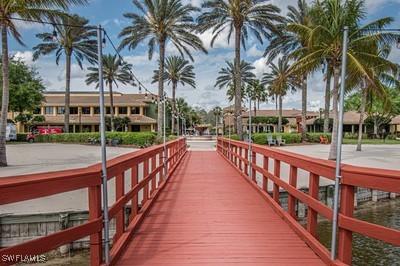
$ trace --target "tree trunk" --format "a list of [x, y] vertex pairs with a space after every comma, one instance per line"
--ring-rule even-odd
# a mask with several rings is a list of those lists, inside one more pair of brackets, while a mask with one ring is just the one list
[[282, 108], [283, 110], [282, 105], [282, 96], [280, 95], [278, 96], [279, 100], [279, 107], [278, 122], [278, 128], [277, 132], [280, 133], [281, 133], [282, 125], [282, 111], [283, 113]]
[[377, 119], [378, 120], [376, 115], [375, 115], [373, 120], [374, 124], [373, 129], [373, 133], [375, 138], [378, 138], [378, 130], [379, 126], [378, 123]]
[[303, 143], [306, 139], [307, 127], [306, 123], [307, 115], [307, 75], [304, 75], [302, 81], [302, 108], [301, 125], [302, 129], [301, 134], [301, 136]]
[[4, 167], [7, 166], [6, 145], [6, 137], [7, 119], [9, 100], [9, 63], [8, 46], [7, 29], [4, 25], [1, 29], [2, 41], [2, 67], [3, 83], [1, 112], [0, 123], [0, 167]]
[[72, 52], [70, 51], [66, 51], [66, 82], [65, 97], [65, 101], [64, 120], [64, 131], [65, 133], [69, 133], [70, 110], [70, 91], [71, 71], [71, 58]]
[[235, 106], [236, 132], [239, 136], [242, 141], [243, 139], [242, 116], [241, 117], [242, 109], [242, 103], [241, 80], [241, 71], [240, 67], [241, 59], [241, 52], [240, 54], [241, 45], [240, 40], [241, 42], [241, 28], [236, 26], [235, 31], [235, 80], [234, 84], [235, 90]]
[[109, 81], [109, 89], [110, 105], [110, 112], [111, 120], [110, 118], [111, 126], [111, 131], [113, 132], [115, 131], [114, 114], [114, 103], [113, 94], [112, 81]]
[[334, 78], [333, 76], [334, 81], [332, 93], [332, 99], [333, 119], [332, 140], [331, 142], [329, 155], [328, 159], [331, 160], [336, 160], [337, 154], [337, 150], [338, 141], [337, 143], [338, 133], [338, 101], [339, 87], [339, 83], [340, 67], [336, 66], [335, 65], [334, 72]]
[[[173, 114], [177, 113], [176, 112], [176, 97], [177, 81], [173, 81], [172, 84], [172, 108]], [[172, 114], [171, 125], [171, 134], [173, 135], [175, 131], [175, 120], [174, 115], [173, 116]]]
[[328, 66], [326, 77], [325, 99], [324, 121], [324, 124], [323, 129], [324, 133], [329, 133], [330, 117], [329, 118], [330, 108], [330, 101], [331, 97], [330, 93], [331, 81], [331, 75], [329, 68], [330, 69]]
[[163, 134], [163, 108], [162, 104], [161, 99], [164, 95], [164, 81], [163, 76], [164, 72], [165, 56], [165, 40], [161, 39], [159, 41], [159, 53], [160, 51], [159, 59], [159, 63], [158, 92], [158, 112], [157, 125], [158, 135], [160, 138]]
[[257, 103], [255, 99], [254, 101], [254, 117], [258, 116], [257, 115], [257, 107], [256, 103]]
[[362, 90], [362, 96], [360, 110], [359, 128], [358, 133], [358, 138], [356, 151], [361, 151], [362, 149], [362, 141], [364, 118], [366, 105], [367, 97], [367, 89], [365, 85], [366, 85], [364, 80], [364, 87]]

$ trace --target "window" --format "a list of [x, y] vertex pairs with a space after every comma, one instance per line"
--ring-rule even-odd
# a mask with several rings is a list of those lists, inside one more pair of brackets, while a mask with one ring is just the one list
[[121, 114], [126, 115], [128, 111], [127, 107], [119, 107], [118, 111], [119, 109], [119, 114]]
[[65, 107], [57, 107], [57, 114], [64, 114], [65, 112]]
[[41, 114], [41, 109], [42, 108], [38, 107], [34, 109], [33, 114]]
[[78, 114], [78, 107], [70, 107], [70, 114], [74, 115]]
[[140, 125], [132, 125], [132, 132], [140, 132]]
[[140, 114], [140, 107], [131, 107], [131, 114]]
[[82, 113], [82, 114], [86, 115], [90, 115], [90, 107], [81, 107]]
[[53, 115], [54, 107], [48, 106], [46, 106], [45, 109], [45, 114], [48, 115]]
[[106, 110], [106, 114], [111, 114], [111, 108], [110, 107], [106, 107], [105, 110]]
[[94, 107], [94, 114], [100, 114], [100, 107]]

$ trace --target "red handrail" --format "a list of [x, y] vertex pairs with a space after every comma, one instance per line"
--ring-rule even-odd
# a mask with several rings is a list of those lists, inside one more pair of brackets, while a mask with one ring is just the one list
[[[0, 258], [14, 256], [14, 259], [22, 259], [26, 256], [39, 255], [90, 235], [90, 265], [102, 265], [102, 231], [103, 225], [101, 207], [101, 168], [100, 163], [89, 167], [71, 170], [0, 178], [0, 205], [29, 200], [84, 188], [88, 188], [88, 199], [89, 218], [86, 223], [49, 235], [32, 240], [10, 247], [0, 249]], [[108, 180], [115, 178], [115, 185], [116, 197], [115, 202], [109, 209], [110, 220], [116, 218], [116, 230], [111, 251], [111, 264], [115, 263], [124, 248], [151, 205], [157, 197], [164, 186], [168, 178], [175, 169], [187, 151], [186, 139], [183, 138], [166, 143], [168, 171], [167, 176], [163, 176], [164, 158], [164, 145], [159, 145], [120, 156], [107, 162], [107, 168]], [[131, 170], [131, 188], [125, 188], [125, 174], [127, 170]], [[125, 219], [125, 206], [131, 201], [131, 211], [129, 219]], [[139, 182], [138, 177], [139, 164], [143, 164], [143, 177]], [[143, 189], [143, 201], [138, 203], [138, 195]], [[10, 265], [18, 261], [2, 261], [1, 264]]]
[[[329, 251], [317, 240], [317, 218], [319, 214], [331, 221], [333, 213], [331, 208], [319, 201], [319, 184], [320, 176], [334, 181], [335, 167], [334, 162], [315, 158], [281, 150], [253, 144], [252, 149], [252, 180], [249, 180], [249, 162], [247, 155], [250, 147], [248, 143], [222, 138], [218, 138], [217, 151], [235, 167], [271, 204], [277, 212], [327, 264], [351, 264], [352, 258], [352, 234], [356, 233], [386, 242], [396, 246], [400, 246], [400, 231], [360, 220], [353, 217], [355, 187], [360, 187], [380, 190], [388, 192], [400, 193], [400, 171], [361, 167], [343, 164], [342, 169], [340, 208], [339, 220], [338, 257], [336, 261], [331, 261]], [[299, 168], [310, 173], [309, 180], [309, 189], [307, 194], [297, 188], [297, 174]], [[295, 210], [296, 200], [307, 205], [307, 229], [303, 228], [298, 221]], [[285, 190], [288, 194], [288, 209], [287, 213], [281, 206], [279, 200], [279, 189]], [[288, 164], [290, 168], [288, 177], [289, 183], [282, 179], [280, 168], [281, 162]], [[255, 178], [258, 171], [263, 177], [262, 185], [258, 185]], [[268, 180], [272, 181], [273, 185], [272, 196], [268, 193]], [[263, 158], [262, 165], [257, 165], [256, 154]], [[268, 169], [269, 160], [274, 160], [274, 169]]]

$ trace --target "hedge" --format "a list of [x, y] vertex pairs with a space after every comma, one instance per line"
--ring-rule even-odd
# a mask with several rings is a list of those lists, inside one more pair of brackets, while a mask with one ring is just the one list
[[[154, 144], [156, 139], [156, 134], [151, 132], [106, 132], [106, 139], [118, 139], [122, 145], [135, 145], [140, 147], [144, 147], [149, 146]], [[69, 133], [46, 135], [39, 135], [35, 137], [35, 142], [40, 142], [63, 143], [88, 143], [89, 138], [100, 139], [100, 133], [96, 132], [91, 133]]]
[[267, 143], [267, 137], [268, 135], [272, 135], [273, 139], [276, 139], [278, 135], [282, 136], [282, 139], [286, 141], [285, 142], [286, 144], [301, 143], [301, 134], [295, 133], [254, 133], [252, 137], [254, 143], [262, 145], [266, 145]]
[[322, 136], [326, 138], [328, 138], [329, 142], [331, 142], [331, 133], [308, 133], [306, 134], [307, 142], [314, 143], [320, 143], [320, 136]]

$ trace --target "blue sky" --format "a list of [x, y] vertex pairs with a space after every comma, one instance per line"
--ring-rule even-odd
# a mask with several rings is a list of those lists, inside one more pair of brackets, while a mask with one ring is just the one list
[[[192, 105], [209, 109], [217, 105], [224, 106], [228, 105], [224, 90], [215, 89], [214, 85], [219, 69], [224, 66], [226, 60], [233, 60], [233, 52], [232, 41], [229, 46], [225, 38], [219, 38], [212, 49], [210, 46], [211, 34], [205, 33], [200, 37], [209, 51], [208, 55], [198, 52], [194, 52], [197, 89], [179, 86], [177, 93], [178, 97], [183, 97]], [[35, 34], [45, 31], [52, 31], [51, 27], [45, 27], [37, 24], [18, 24], [27, 47], [21, 46], [11, 39], [10, 44], [10, 51], [32, 66], [36, 67], [45, 83], [47, 90], [63, 91], [65, 87], [65, 68], [62, 61], [57, 67], [54, 56], [41, 57], [38, 61], [32, 62], [32, 48], [38, 43]], [[115, 44], [119, 44], [118, 35], [122, 28], [130, 24], [123, 16], [124, 13], [136, 11], [130, 0], [92, 0], [89, 6], [73, 8], [72, 12], [88, 18], [91, 24], [103, 24]], [[141, 45], [136, 49], [130, 51], [126, 49], [122, 51], [122, 55], [133, 65], [134, 71], [141, 81], [151, 90], [156, 92], [156, 85], [151, 84], [152, 71], [156, 68], [157, 52], [154, 56], [153, 60], [149, 62], [145, 45]], [[400, 13], [400, 0], [366, 0], [368, 15], [366, 22], [384, 16], [393, 16], [396, 20], [392, 27], [400, 27], [399, 17]], [[260, 77], [268, 68], [262, 55], [265, 47], [250, 39], [246, 51], [242, 50], [242, 55], [245, 60], [251, 63], [256, 67], [255, 74]], [[309, 93], [308, 108], [316, 110], [323, 106], [323, 94], [324, 86], [321, 74], [317, 73], [309, 77]], [[72, 65], [72, 90], [79, 91], [95, 90], [94, 86], [88, 86], [84, 83], [86, 72], [80, 69], [76, 64]], [[284, 108], [301, 108], [300, 93], [293, 93], [284, 98]], [[287, 4], [295, 5], [298, 0], [272, 0], [271, 2], [279, 6], [285, 15]], [[126, 86], [121, 86], [115, 90], [127, 93], [137, 93], [137, 88]], [[400, 50], [394, 48], [391, 56], [396, 62], [400, 62]], [[184, 0], [184, 2], [199, 6], [202, 0]], [[169, 44], [167, 50], [167, 54], [177, 54], [176, 50]], [[274, 103], [264, 103], [262, 108], [274, 108]], [[107, 44], [104, 53], [113, 52], [109, 44]], [[170, 96], [170, 86], [166, 86], [167, 92]], [[85, 68], [89, 65], [85, 64]]]

